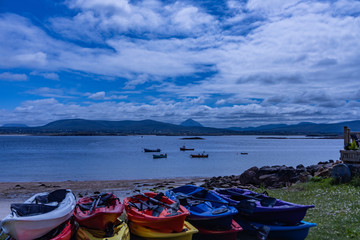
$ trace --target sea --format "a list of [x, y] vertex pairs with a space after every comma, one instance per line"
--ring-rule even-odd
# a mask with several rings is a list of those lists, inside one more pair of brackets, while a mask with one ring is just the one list
[[[323, 161], [336, 160], [341, 156], [339, 152], [343, 147], [343, 139], [332, 139], [310, 138], [299, 136], [288, 136], [283, 138], [256, 136], [205, 136], [200, 140], [188, 139], [178, 136], [44, 136], [13, 136], [0, 136], [0, 182], [54, 181], [111, 180], [125, 180], [186, 177], [207, 177], [231, 175], [238, 175], [247, 169], [254, 166], [259, 167], [263, 166], [284, 165], [295, 167], [300, 164], [307, 166]], [[166, 153], [168, 158], [153, 159], [153, 153], [144, 152], [144, 148], [155, 149], [161, 149], [161, 153]], [[209, 155], [208, 158], [191, 158], [189, 154], [198, 154], [204, 152]], [[193, 151], [179, 151], [182, 146], [196, 149]]]

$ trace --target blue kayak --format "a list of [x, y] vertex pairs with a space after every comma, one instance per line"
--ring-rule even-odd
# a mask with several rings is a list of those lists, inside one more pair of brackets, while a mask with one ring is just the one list
[[201, 227], [216, 229], [229, 229], [231, 228], [233, 216], [237, 214], [238, 212], [235, 207], [229, 206], [228, 202], [212, 192], [206, 190], [206, 189], [192, 185], [187, 185], [175, 188], [174, 188], [165, 192], [166, 196], [171, 199], [177, 201], [182, 205], [189, 210], [190, 214], [187, 218], [192, 224], [196, 226]]
[[265, 231], [267, 236], [266, 240], [267, 239], [285, 240], [304, 240], [308, 235], [310, 228], [315, 226], [317, 224], [303, 221], [297, 224], [292, 226], [286, 225], [273, 225], [265, 224], [249, 221], [243, 218], [236, 218], [236, 222], [240, 224], [243, 230], [240, 234], [242, 237], [254, 235], [264, 234]]

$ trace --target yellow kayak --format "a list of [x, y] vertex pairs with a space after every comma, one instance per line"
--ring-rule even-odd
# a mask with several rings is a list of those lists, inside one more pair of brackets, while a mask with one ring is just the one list
[[186, 220], [184, 223], [184, 227], [182, 232], [171, 233], [167, 233], [156, 231], [152, 229], [136, 224], [132, 222], [129, 222], [130, 231], [135, 235], [143, 238], [149, 240], [164, 240], [168, 239], [175, 240], [191, 240], [193, 235], [193, 234], [198, 233], [198, 230], [188, 222]]
[[130, 240], [130, 234], [129, 229], [126, 223], [120, 220], [116, 220], [118, 221], [115, 224], [114, 231], [114, 235], [110, 237], [105, 237], [105, 233], [104, 232], [100, 230], [90, 229], [83, 227], [80, 226], [77, 232], [76, 237], [77, 240]]

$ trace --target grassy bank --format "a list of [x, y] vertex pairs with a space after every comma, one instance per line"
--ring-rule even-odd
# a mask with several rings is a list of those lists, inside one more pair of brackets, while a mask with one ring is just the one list
[[360, 239], [360, 178], [354, 178], [350, 184], [334, 184], [332, 179], [316, 179], [313, 181], [307, 183], [297, 184], [287, 189], [266, 190], [271, 196], [299, 204], [311, 204], [315, 205], [315, 208], [309, 209], [305, 218], [305, 221], [317, 223], [317, 227], [311, 228], [307, 239], [332, 239]]

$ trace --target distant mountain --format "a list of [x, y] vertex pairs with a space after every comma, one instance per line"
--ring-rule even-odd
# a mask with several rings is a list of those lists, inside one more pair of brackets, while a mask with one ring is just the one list
[[20, 123], [7, 123], [3, 125], [1, 126], [3, 127], [30, 127], [28, 125]]
[[[74, 119], [66, 119], [52, 122], [40, 127], [32, 128], [27, 132], [33, 132], [39, 134], [77, 135], [139, 135], [143, 134], [166, 135], [213, 135], [236, 134], [236, 132], [231, 130], [214, 128], [198, 127], [191, 127], [172, 124], [155, 121], [151, 120], [133, 121], [128, 120], [124, 121], [112, 121], [96, 120]], [[1, 134], [1, 127], [0, 132]]]
[[40, 127], [23, 127], [24, 125], [17, 127], [13, 125], [4, 127], [0, 127], [0, 134], [21, 134], [44, 135], [171, 135], [184, 136], [207, 135], [248, 135], [252, 134], [263, 135], [343, 135], [344, 126], [348, 127], [353, 131], [360, 131], [360, 121], [353, 121], [330, 124], [301, 123], [293, 125], [279, 124], [273, 124], [249, 128], [233, 128], [227, 129], [203, 127], [202, 125], [194, 126], [196, 121], [190, 119], [181, 124], [188, 124], [192, 126], [177, 125], [150, 120], [134, 121], [127, 120], [123, 121], [86, 120], [84, 119], [66, 119], [52, 122]]
[[296, 134], [300, 135], [301, 134], [305, 135], [316, 134], [334, 134], [339, 135], [343, 134], [344, 126], [348, 127], [353, 131], [360, 131], [360, 121], [347, 121], [349, 122], [344, 122], [329, 124], [319, 124], [308, 122], [304, 122], [297, 124], [293, 125], [279, 124], [267, 125], [251, 128], [229, 128], [229, 130], [233, 130], [238, 131], [243, 133], [254, 134]]
[[180, 124], [181, 126], [194, 127], [203, 127], [203, 125], [198, 122], [193, 120], [193, 119], [190, 118]]
[[289, 125], [283, 124], [270, 124], [268, 125], [264, 125], [256, 127], [246, 127], [248, 128], [234, 127], [228, 128], [228, 129], [236, 131], [258, 131], [272, 129], [281, 127], [285, 127]]
[[21, 124], [13, 123], [7, 123], [9, 124], [5, 124], [1, 127], [29, 127], [25, 124]]

